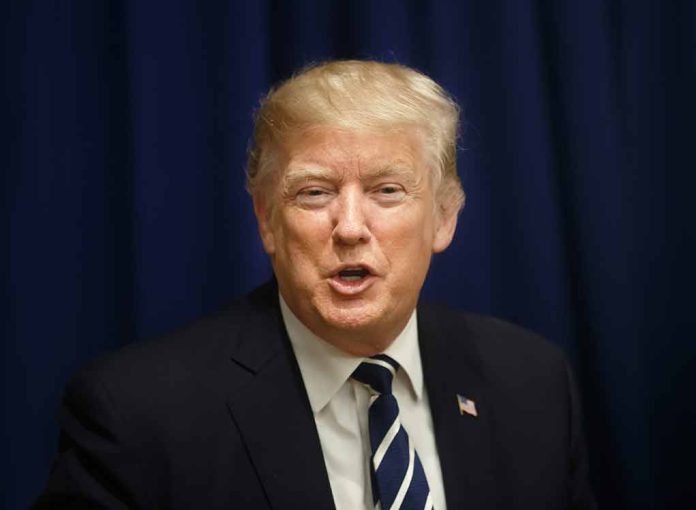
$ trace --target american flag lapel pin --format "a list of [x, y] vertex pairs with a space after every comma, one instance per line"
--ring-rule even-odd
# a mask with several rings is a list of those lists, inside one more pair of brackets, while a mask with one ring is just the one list
[[478, 415], [475, 402], [472, 400], [465, 397], [461, 395], [457, 394], [458, 407], [461, 415], [467, 414], [476, 418]]

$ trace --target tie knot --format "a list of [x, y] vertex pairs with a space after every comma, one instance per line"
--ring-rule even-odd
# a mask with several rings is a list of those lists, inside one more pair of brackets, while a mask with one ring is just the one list
[[380, 394], [391, 394], [393, 377], [400, 366], [395, 360], [384, 354], [380, 354], [367, 359], [359, 365], [353, 373], [352, 378], [370, 387], [376, 392]]

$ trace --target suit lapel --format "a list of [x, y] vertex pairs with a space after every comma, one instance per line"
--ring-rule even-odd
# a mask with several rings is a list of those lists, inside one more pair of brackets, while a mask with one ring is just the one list
[[[261, 300], [262, 304], [246, 320], [230, 362], [243, 366], [250, 374], [246, 385], [237, 388], [228, 395], [227, 403], [234, 422], [245, 444], [272, 508], [335, 508], [315, 423], [305, 389], [280, 316], [275, 288], [271, 288]], [[421, 308], [419, 312], [419, 339], [425, 381], [430, 403], [448, 508], [500, 508], [496, 490], [496, 483], [490, 394], [482, 377], [479, 360], [463, 321], [455, 321], [435, 309]], [[478, 416], [463, 415], [458, 411], [457, 393], [475, 401]]]
[[[478, 357], [464, 327], [464, 321], [448, 324], [447, 315], [432, 309], [419, 309], [419, 338], [425, 381], [430, 403], [441, 466], [447, 504], [448, 508], [471, 508], [484, 509], [500, 507], [496, 494], [496, 485], [491, 417], [491, 402], [481, 374]], [[457, 394], [474, 401], [478, 415], [461, 414], [458, 407]]]
[[233, 419], [245, 444], [272, 508], [292, 509], [297, 508], [333, 508], [334, 504], [316, 427], [298, 367], [287, 338], [277, 304], [277, 294], [267, 297], [273, 301], [264, 312], [252, 315], [246, 320], [232, 360], [250, 371], [248, 384], [230, 394], [226, 400]]

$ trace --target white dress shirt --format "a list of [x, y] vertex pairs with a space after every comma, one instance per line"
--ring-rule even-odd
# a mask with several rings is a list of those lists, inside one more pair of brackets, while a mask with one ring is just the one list
[[[363, 359], [346, 353], [317, 337], [296, 317], [280, 296], [282, 315], [302, 376], [316, 424], [334, 500], [337, 510], [373, 509], [369, 461], [371, 453], [368, 426], [369, 392], [362, 384], [349, 378]], [[405, 328], [384, 353], [396, 360], [401, 367], [393, 381], [393, 393], [399, 405], [401, 422], [412, 441], [423, 466], [436, 510], [445, 510], [445, 497], [439, 458], [436, 446], [428, 398], [424, 385], [418, 340], [416, 311], [415, 310]]]

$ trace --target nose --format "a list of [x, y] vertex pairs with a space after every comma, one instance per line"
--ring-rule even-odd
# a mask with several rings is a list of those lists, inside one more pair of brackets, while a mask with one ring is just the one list
[[334, 215], [334, 227], [332, 235], [335, 242], [347, 245], [355, 245], [368, 242], [371, 236], [366, 214], [366, 201], [362, 190], [352, 189], [350, 190], [343, 190], [336, 202], [336, 209]]

